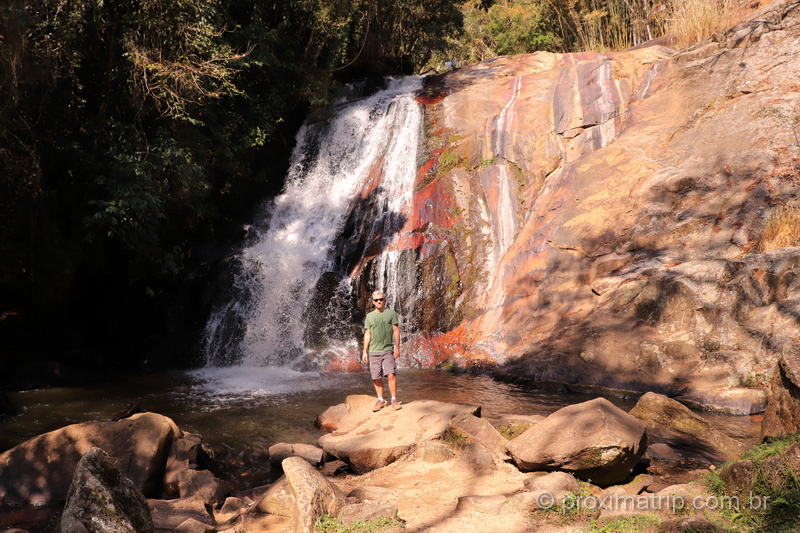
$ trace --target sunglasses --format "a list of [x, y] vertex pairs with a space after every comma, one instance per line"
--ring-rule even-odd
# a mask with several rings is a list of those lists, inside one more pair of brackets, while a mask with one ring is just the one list
[[377, 302], [382, 301], [384, 301], [384, 298], [375, 298], [377, 299], [373, 299], [373, 301]]

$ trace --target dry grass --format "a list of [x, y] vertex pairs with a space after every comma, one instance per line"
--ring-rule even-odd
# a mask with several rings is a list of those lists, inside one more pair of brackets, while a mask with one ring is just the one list
[[769, 250], [792, 246], [796, 246], [800, 245], [800, 208], [794, 207], [782, 206], [773, 212], [768, 221], [759, 241], [759, 250], [762, 252]]
[[724, 30], [744, 21], [749, 11], [741, 1], [733, 0], [671, 0], [669, 9], [670, 13], [665, 30], [667, 35], [672, 37], [676, 46], [681, 47], [687, 46], [707, 38], [717, 31]]
[[640, 44], [648, 40], [665, 35], [669, 36], [674, 46], [680, 48], [693, 44], [710, 36], [714, 33], [734, 26], [745, 20], [752, 9], [745, 6], [752, 0], [676, 0], [632, 2], [625, 0], [546, 0], [557, 16], [560, 24], [562, 42], [574, 42], [578, 50], [619, 50]]

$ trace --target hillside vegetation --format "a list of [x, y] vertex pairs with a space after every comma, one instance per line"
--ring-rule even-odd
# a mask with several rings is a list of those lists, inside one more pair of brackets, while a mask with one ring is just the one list
[[488, 3], [484, 0], [472, 0], [463, 4], [464, 32], [449, 39], [447, 49], [441, 54], [437, 54], [431, 68], [439, 69], [448, 61], [466, 64], [500, 55], [527, 53], [539, 50], [561, 52], [621, 50], [657, 38], [667, 36], [672, 46], [683, 47], [703, 39], [715, 32], [737, 24], [759, 3], [740, 0], [647, 0], [633, 2], [626, 0], [498, 0]]

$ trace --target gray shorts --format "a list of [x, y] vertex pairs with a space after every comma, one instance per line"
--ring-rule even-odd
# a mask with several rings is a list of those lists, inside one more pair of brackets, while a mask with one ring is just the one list
[[369, 353], [369, 364], [371, 376], [373, 380], [396, 373], [396, 367], [395, 360], [392, 349], [387, 351], [378, 353]]

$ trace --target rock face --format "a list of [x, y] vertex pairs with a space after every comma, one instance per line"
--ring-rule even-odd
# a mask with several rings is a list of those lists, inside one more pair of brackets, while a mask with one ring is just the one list
[[590, 479], [594, 484], [604, 485], [624, 481], [645, 450], [647, 441], [644, 425], [638, 420], [616, 407], [604, 398], [598, 398], [590, 401], [565, 407], [548, 416], [544, 421], [529, 429], [508, 443], [508, 448], [518, 466], [525, 470], [563, 470], [574, 474], [581, 479]]
[[181, 436], [181, 431], [170, 418], [154, 413], [140, 413], [116, 422], [93, 422], [70, 425], [33, 438], [0, 455], [0, 505], [19, 505], [28, 504], [39, 505], [56, 504], [65, 500], [76, 467], [82, 455], [94, 447], [105, 450], [123, 474], [131, 480], [146, 496], [155, 494], [161, 487], [167, 455], [174, 439]]
[[768, 404], [761, 428], [761, 439], [783, 436], [800, 431], [800, 353], [795, 349], [784, 352], [779, 359], [770, 384]]
[[337, 516], [346, 503], [346, 498], [337, 487], [328, 481], [304, 459], [297, 457], [289, 457], [282, 462], [283, 469], [295, 500], [295, 512], [293, 517], [294, 533], [314, 533], [314, 525], [318, 517], [326, 513]]
[[[494, 58], [435, 79], [418, 99], [425, 105], [428, 160], [421, 166], [397, 246], [399, 279], [418, 279], [423, 290], [398, 294], [403, 308], [411, 308], [421, 334], [404, 356], [410, 364], [434, 365], [447, 359], [460, 364], [498, 365], [507, 378], [666, 393], [709, 406], [750, 414], [764, 410], [764, 394], [750, 393], [768, 380], [782, 347], [799, 335], [797, 282], [800, 248], [761, 251], [763, 231], [781, 204], [797, 208], [794, 163], [797, 148], [792, 127], [800, 65], [789, 58], [800, 46], [800, 13], [794, 1], [777, 1], [754, 14], [752, 20], [680, 52], [658, 45], [616, 53], [535, 54]], [[377, 268], [375, 251], [366, 250], [351, 271], [356, 297], [364, 303]]]
[[139, 489], [115, 467], [110, 457], [99, 448], [92, 448], [83, 455], [75, 470], [61, 522], [61, 533], [149, 533], [153, 531], [153, 523], [146, 500]]
[[746, 445], [715, 429], [704, 419], [680, 403], [665, 396], [655, 393], [645, 393], [629, 413], [647, 425], [648, 443], [663, 442], [687, 455], [699, 456], [710, 462], [722, 462], [735, 459], [745, 451]]
[[449, 427], [452, 419], [460, 414], [472, 414], [479, 412], [480, 408], [428, 400], [418, 400], [404, 404], [401, 410], [384, 409], [375, 414], [371, 410], [374, 398], [363, 395], [348, 396], [346, 403], [349, 412], [342, 419], [335, 432], [321, 436], [318, 444], [326, 452], [350, 463], [356, 471], [362, 472], [385, 466], [400, 458], [413, 453], [419, 444], [441, 437]]

